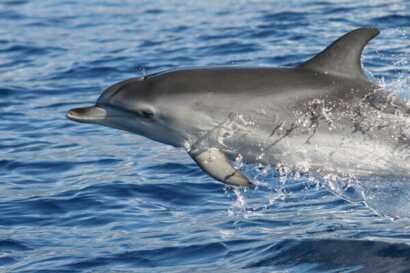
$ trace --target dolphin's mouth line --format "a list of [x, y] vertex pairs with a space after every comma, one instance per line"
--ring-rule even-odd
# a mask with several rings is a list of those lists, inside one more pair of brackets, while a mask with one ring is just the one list
[[79, 122], [90, 123], [102, 121], [108, 119], [117, 118], [121, 118], [127, 115], [129, 116], [136, 117], [143, 120], [143, 117], [139, 113], [113, 105], [96, 104], [95, 106], [70, 109], [66, 115], [68, 119]]
[[87, 123], [88, 122], [96, 122], [104, 120], [107, 116], [107, 111], [103, 108], [96, 106], [91, 106], [89, 107], [85, 107], [72, 109], [68, 111], [67, 116], [67, 118], [74, 121]]

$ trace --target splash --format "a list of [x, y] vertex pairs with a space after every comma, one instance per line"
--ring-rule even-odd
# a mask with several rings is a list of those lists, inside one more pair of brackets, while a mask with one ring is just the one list
[[[380, 168], [387, 166], [390, 171], [390, 175], [371, 173], [367, 175], [357, 175], [353, 169], [340, 169], [325, 168], [317, 169], [313, 168], [308, 160], [303, 160], [295, 167], [280, 163], [273, 165], [257, 164], [251, 171], [245, 170], [248, 175], [252, 177], [258, 189], [268, 190], [269, 194], [267, 206], [283, 201], [291, 196], [291, 191], [286, 190], [293, 184], [303, 184], [305, 188], [315, 188], [319, 191], [325, 189], [346, 201], [352, 203], [360, 203], [378, 215], [392, 219], [406, 218], [410, 217], [410, 183], [409, 176], [404, 174], [409, 171], [410, 153], [409, 137], [410, 133], [410, 124], [407, 116], [400, 112], [396, 112], [393, 116], [382, 115], [375, 110], [366, 116], [351, 112], [347, 113], [355, 122], [355, 128], [359, 133], [375, 139], [382, 129], [390, 138], [395, 144], [395, 148], [391, 150], [380, 149], [373, 154], [364, 155], [370, 161], [361, 163]], [[315, 112], [311, 111], [301, 116], [299, 124], [305, 124], [309, 134], [307, 138], [308, 143], [316, 131], [318, 120], [324, 120], [331, 131], [337, 126], [337, 120], [332, 116], [331, 109], [324, 107], [324, 103], [316, 101], [314, 105]], [[235, 192], [236, 200], [231, 210], [236, 216], [241, 215], [246, 218], [251, 214], [245, 196], [236, 190]], [[244, 169], [243, 156], [239, 153], [236, 158], [236, 167]], [[265, 156], [266, 149], [261, 149], [261, 156]], [[350, 168], [361, 167], [358, 165], [354, 165]], [[362, 144], [366, 147], [366, 141]], [[352, 143], [344, 143], [345, 146]]]
[[[396, 73], [392, 73], [397, 76], [395, 76], [394, 80], [387, 82], [383, 79], [378, 83], [387, 90], [392, 90], [393, 93], [404, 99], [408, 101], [410, 106], [410, 88], [409, 90], [410, 85], [409, 70], [410, 65], [409, 60], [409, 54], [407, 51], [403, 51], [393, 56], [394, 59], [392, 65], [395, 69], [394, 69]], [[404, 45], [410, 46], [409, 41], [409, 35], [405, 29], [399, 29], [395, 31], [397, 31], [400, 38], [400, 43]]]

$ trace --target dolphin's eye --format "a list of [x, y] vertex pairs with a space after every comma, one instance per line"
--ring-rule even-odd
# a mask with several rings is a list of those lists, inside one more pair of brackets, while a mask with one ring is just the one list
[[150, 119], [154, 117], [154, 113], [152, 111], [148, 110], [143, 110], [140, 112], [142, 116], [143, 117], [147, 119]]

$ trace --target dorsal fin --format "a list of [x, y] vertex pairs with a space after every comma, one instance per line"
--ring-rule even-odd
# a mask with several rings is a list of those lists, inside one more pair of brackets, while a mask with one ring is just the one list
[[300, 68], [312, 70], [328, 74], [331, 74], [356, 79], [361, 79], [368, 80], [362, 69], [361, 64], [361, 56], [363, 49], [367, 44], [369, 40], [370, 40], [379, 34], [379, 30], [376, 28], [359, 28], [344, 35], [335, 41], [323, 51], [304, 63], [298, 66]]

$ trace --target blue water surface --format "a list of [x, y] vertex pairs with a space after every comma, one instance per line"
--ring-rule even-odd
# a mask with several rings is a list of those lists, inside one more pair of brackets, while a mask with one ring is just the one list
[[66, 0], [56, 1], [1, 0], [0, 9], [0, 272], [410, 272], [410, 221], [405, 217], [393, 217], [410, 211], [410, 195], [400, 195], [402, 188], [389, 192], [396, 184], [385, 177], [385, 188], [371, 190], [371, 207], [362, 202], [349, 202], [324, 187], [303, 178], [285, 182], [276, 177], [269, 178], [270, 187], [238, 192], [230, 190], [203, 173], [183, 151], [128, 133], [98, 126], [79, 124], [66, 119], [65, 114], [70, 108], [91, 105], [104, 88], [122, 79], [178, 67], [222, 65], [271, 66], [290, 66], [305, 60], [322, 49], [339, 36], [357, 27], [376, 26], [383, 32], [367, 47], [363, 62], [371, 76], [405, 97], [409, 93], [410, 15], [410, 2], [406, 0], [374, 1], [267, 1], [166, 1]]

